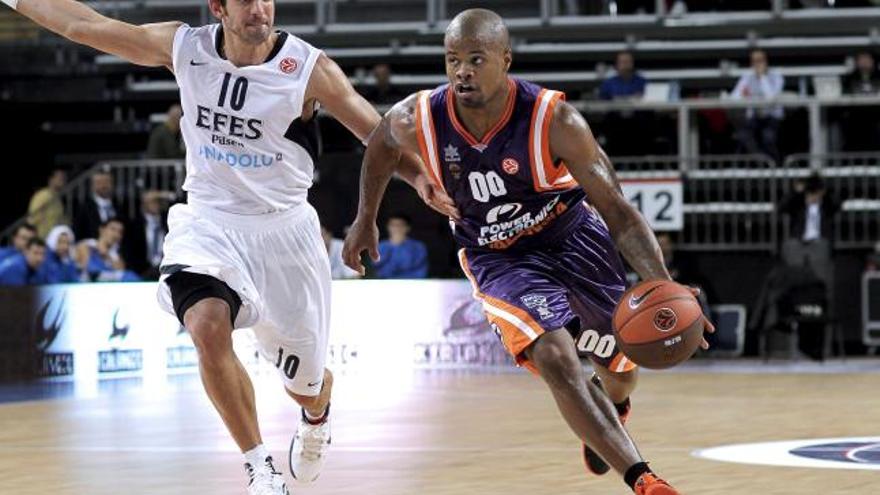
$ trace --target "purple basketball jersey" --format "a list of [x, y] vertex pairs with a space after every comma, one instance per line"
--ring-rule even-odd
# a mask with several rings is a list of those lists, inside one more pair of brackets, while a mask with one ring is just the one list
[[480, 141], [472, 136], [457, 119], [454, 107], [454, 95], [447, 84], [420, 94], [416, 113], [422, 157], [433, 177], [453, 199], [463, 218], [453, 226], [455, 239], [462, 247], [473, 249], [504, 250], [514, 246], [518, 249], [540, 246], [563, 237], [582, 216], [584, 208], [576, 208], [585, 198], [584, 192], [573, 179], [563, 163], [554, 162], [549, 153], [549, 127], [555, 105], [565, 96], [561, 93], [544, 89], [532, 83], [511, 78], [506, 111], [498, 123]]

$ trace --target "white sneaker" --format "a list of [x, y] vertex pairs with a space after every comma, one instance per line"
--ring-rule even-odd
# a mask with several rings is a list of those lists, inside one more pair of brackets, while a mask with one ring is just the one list
[[272, 456], [266, 458], [265, 463], [261, 466], [254, 467], [249, 463], [245, 463], [245, 468], [249, 478], [248, 495], [290, 495], [289, 491], [281, 473], [274, 468]]
[[296, 433], [291, 443], [289, 458], [289, 466], [293, 477], [300, 483], [311, 483], [317, 479], [326, 459], [327, 451], [331, 442], [331, 432], [329, 414], [324, 422], [318, 425], [310, 424], [303, 414]]

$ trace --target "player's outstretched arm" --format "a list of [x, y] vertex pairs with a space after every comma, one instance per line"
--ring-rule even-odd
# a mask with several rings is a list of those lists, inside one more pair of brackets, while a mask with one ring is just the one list
[[[381, 118], [372, 105], [356, 92], [343, 72], [334, 61], [325, 55], [321, 55], [316, 64], [310, 79], [306, 97], [307, 101], [314, 99], [320, 102], [323, 108], [344, 125], [363, 142], [367, 142], [372, 134], [378, 131]], [[403, 150], [394, 154], [394, 172], [415, 189], [426, 204], [442, 214], [457, 218], [458, 214], [449, 198], [431, 182], [416, 152]], [[385, 180], [386, 186], [389, 175]]]
[[106, 17], [83, 4], [73, 0], [2, 0], [20, 13], [42, 26], [70, 40], [122, 58], [138, 65], [171, 67], [173, 63], [172, 49], [174, 36], [181, 23], [172, 22], [138, 25], [133, 25]]
[[374, 261], [378, 261], [378, 231], [376, 224], [380, 204], [388, 183], [398, 167], [402, 153], [414, 153], [417, 148], [414, 114], [415, 96], [411, 96], [396, 105], [389, 111], [369, 138], [361, 170], [359, 203], [357, 217], [346, 237], [343, 252], [343, 259], [349, 267], [363, 274], [364, 268], [361, 262], [361, 254], [366, 250]]

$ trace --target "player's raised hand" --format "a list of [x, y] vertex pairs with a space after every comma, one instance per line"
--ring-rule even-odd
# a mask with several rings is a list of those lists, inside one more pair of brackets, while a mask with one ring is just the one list
[[[711, 321], [705, 315], [703, 319], [704, 325], [704, 332], [709, 333], [715, 333], [715, 328]], [[689, 286], [688, 288], [695, 298], [699, 298], [701, 293], [701, 289], [697, 287]], [[710, 346], [707, 340], [704, 337], [701, 343], [701, 348], [704, 350], [708, 350]]]
[[414, 187], [422, 200], [431, 208], [440, 213], [451, 218], [456, 221], [460, 220], [460, 213], [456, 207], [454, 201], [440, 188], [425, 175], [423, 174], [415, 179]]
[[358, 272], [361, 276], [365, 276], [365, 268], [360, 257], [364, 251], [367, 251], [370, 257], [374, 262], [378, 262], [380, 258], [378, 247], [379, 232], [375, 222], [364, 222], [357, 219], [352, 225], [345, 239], [342, 254], [343, 260], [348, 267]]

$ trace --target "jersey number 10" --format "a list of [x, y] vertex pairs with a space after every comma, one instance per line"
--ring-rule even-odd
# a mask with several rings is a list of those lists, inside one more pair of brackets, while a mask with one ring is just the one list
[[[232, 87], [230, 105], [233, 110], [239, 111], [243, 108], [246, 98], [249, 83], [246, 77], [237, 77]], [[218, 103], [219, 107], [223, 108], [227, 101], [229, 86], [232, 76], [230, 73], [226, 73], [224, 77]]]

